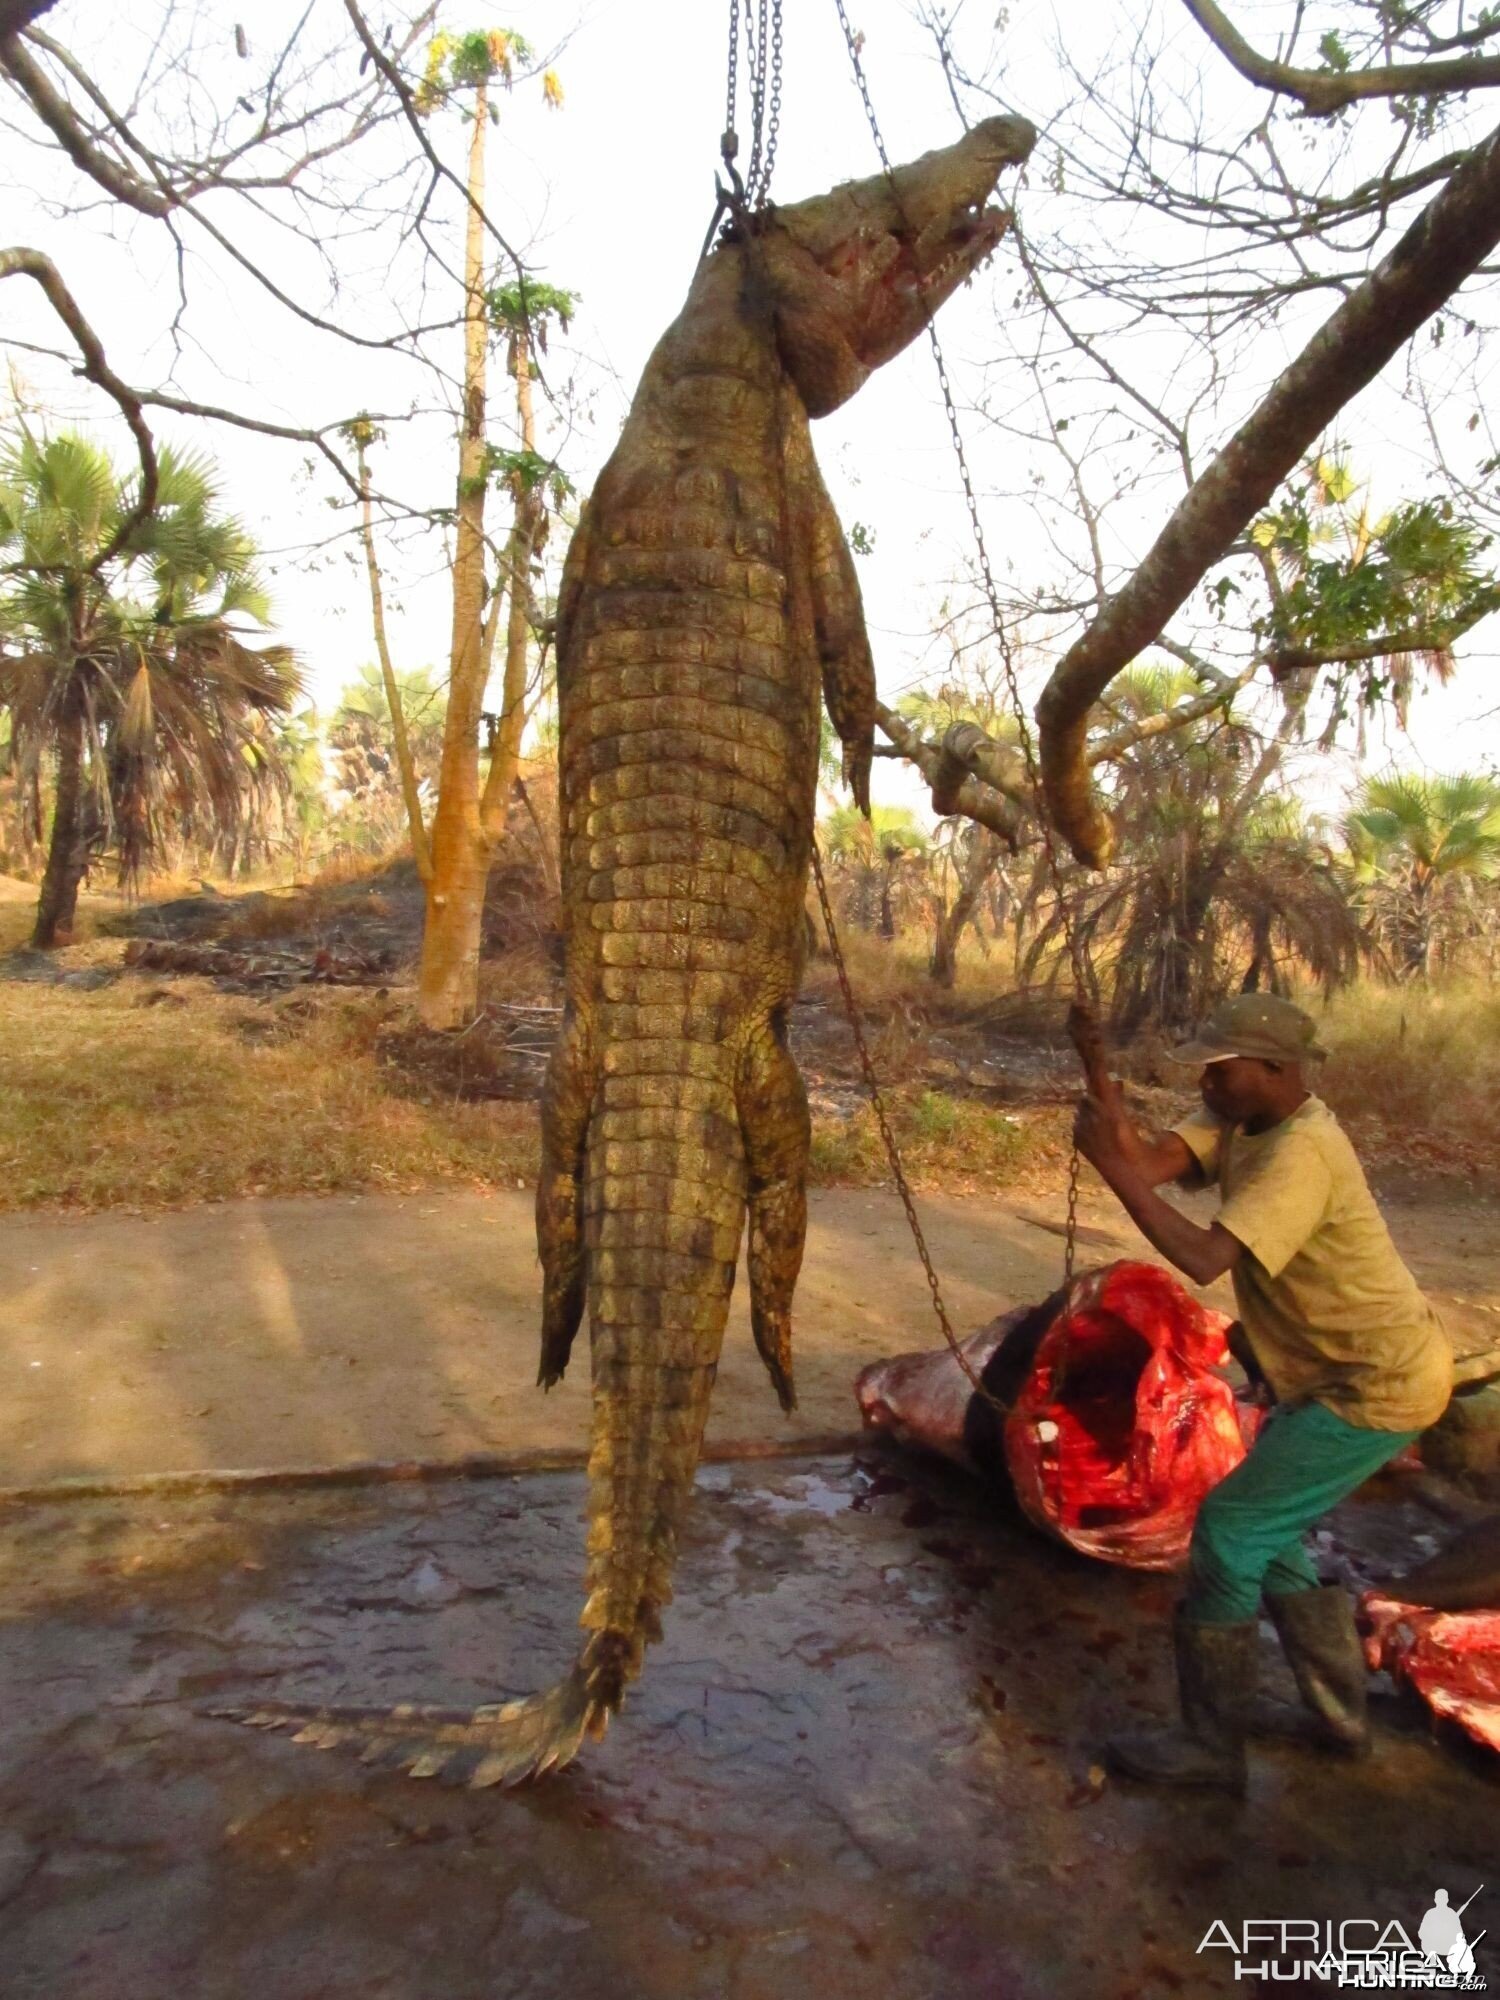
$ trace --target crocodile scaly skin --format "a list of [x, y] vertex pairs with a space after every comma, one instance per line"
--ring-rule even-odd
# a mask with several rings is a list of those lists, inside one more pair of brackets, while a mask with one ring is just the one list
[[683, 1509], [691, 1492], [746, 1217], [753, 1332], [784, 1408], [793, 1407], [790, 1308], [803, 1248], [809, 1121], [804, 1089], [786, 1044], [786, 1017], [800, 978], [822, 701], [844, 745], [844, 777], [866, 810], [876, 687], [853, 563], [814, 460], [807, 418], [831, 411], [903, 345], [995, 245], [1008, 218], [985, 204], [1002, 166], [1025, 159], [1034, 135], [1023, 120], [994, 119], [911, 166], [739, 224], [699, 267], [683, 311], [651, 356], [617, 448], [597, 483], [566, 559], [557, 622], [567, 1006], [545, 1093], [537, 1226], [544, 1281], [541, 1383], [559, 1380], [586, 1311], [591, 1335], [594, 1405], [585, 1647], [567, 1680], [533, 1699], [475, 1713], [240, 1710], [265, 1727], [299, 1723], [305, 1741], [358, 1745], [367, 1760], [479, 1784], [514, 1781], [570, 1759], [586, 1731], [599, 1734], [660, 1628]]

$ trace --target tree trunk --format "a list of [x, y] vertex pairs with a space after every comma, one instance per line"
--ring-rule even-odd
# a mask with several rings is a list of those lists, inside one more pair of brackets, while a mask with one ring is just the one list
[[437, 1030], [459, 1027], [471, 1020], [477, 1007], [479, 951], [486, 866], [481, 829], [478, 738], [486, 674], [484, 545], [486, 360], [489, 331], [483, 290], [484, 147], [488, 113], [486, 87], [476, 85], [468, 175], [469, 200], [465, 255], [465, 373], [457, 493], [450, 678], [437, 803], [430, 836], [431, 865], [419, 976], [418, 1007], [422, 1023]]
[[40, 950], [70, 942], [76, 914], [77, 898], [86, 863], [83, 816], [84, 716], [75, 691], [69, 691], [60, 718], [57, 775], [50, 846], [38, 904], [32, 944]]
[[1411, 930], [1407, 957], [1408, 969], [1411, 975], [1425, 982], [1431, 977], [1435, 926], [1434, 918], [1433, 885], [1431, 879], [1418, 878], [1413, 885]]
[[[491, 762], [481, 806], [481, 828], [490, 860], [503, 837], [509, 803], [519, 770], [521, 742], [527, 716], [526, 701], [531, 631], [531, 569], [546, 526], [545, 501], [540, 485], [529, 488], [518, 482], [515, 492], [512, 529], [508, 541], [506, 564], [510, 590], [501, 716], [491, 749]], [[511, 364], [516, 383], [516, 404], [523, 450], [530, 455], [536, 450], [528, 339], [524, 325], [512, 335]]]
[[1277, 983], [1274, 970], [1271, 940], [1271, 921], [1268, 915], [1259, 915], [1252, 922], [1252, 949], [1250, 961], [1241, 983], [1241, 993], [1258, 993], [1264, 989], [1274, 991]]
[[431, 878], [432, 866], [415, 765], [400, 690], [389, 649], [380, 571], [375, 547], [368, 467], [365, 444], [366, 432], [356, 427], [355, 435], [361, 503], [362, 535], [371, 600], [373, 628], [391, 726], [393, 749], [407, 817], [409, 836], [418, 877], [425, 885]]
[[1057, 665], [1037, 704], [1040, 762], [1048, 814], [1077, 857], [1091, 869], [1108, 860], [1113, 828], [1092, 792], [1086, 746], [1092, 707], [1115, 676], [1151, 642], [1338, 413], [1492, 253], [1500, 236], [1500, 131], [1499, 127], [1471, 150], [1387, 255], [1341, 303], [1194, 482], [1126, 584], [1112, 595]]
[[965, 925], [973, 915], [989, 879], [999, 862], [1002, 842], [991, 830], [975, 826], [968, 858], [960, 873], [958, 894], [950, 910], [939, 914], [929, 968], [932, 979], [940, 986], [951, 989], [955, 983], [958, 942]]

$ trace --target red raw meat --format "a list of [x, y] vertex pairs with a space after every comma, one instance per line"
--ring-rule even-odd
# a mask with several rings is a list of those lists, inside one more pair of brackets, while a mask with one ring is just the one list
[[1245, 1449], [1233, 1390], [1212, 1370], [1228, 1361], [1227, 1318], [1195, 1302], [1168, 1272], [1155, 1265], [1121, 1261], [1076, 1279], [1067, 1306], [1045, 1334], [1004, 1430], [1007, 1461], [1019, 1502], [1030, 1519], [1084, 1553], [1134, 1568], [1171, 1570], [1184, 1563], [1195, 1515], [1204, 1495], [1244, 1458]]
[[972, 1471], [988, 1471], [1002, 1452], [1021, 1506], [1035, 1523], [1083, 1552], [1126, 1566], [1170, 1570], [1184, 1561], [1194, 1516], [1205, 1492], [1240, 1461], [1260, 1412], [1237, 1405], [1230, 1387], [1211, 1371], [1228, 1360], [1225, 1317], [1197, 1304], [1167, 1272], [1155, 1266], [1122, 1261], [1077, 1279], [1070, 1294], [1000, 1316], [962, 1344], [973, 1370], [1012, 1409], [1002, 1426], [947, 1349], [900, 1356], [862, 1370], [855, 1387], [866, 1425], [936, 1451]]
[[1500, 1751], [1500, 1609], [1440, 1611], [1411, 1604], [1372, 1590], [1360, 1600], [1361, 1623], [1368, 1627], [1364, 1651], [1372, 1669], [1385, 1669], [1414, 1688], [1436, 1715], [1453, 1721], [1489, 1750]]

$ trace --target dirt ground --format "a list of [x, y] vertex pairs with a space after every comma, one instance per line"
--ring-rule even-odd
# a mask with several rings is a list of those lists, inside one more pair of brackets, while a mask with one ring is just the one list
[[[666, 1634], [610, 1735], [561, 1775], [516, 1793], [444, 1791], [207, 1717], [206, 1707], [262, 1699], [486, 1702], [561, 1669], [576, 1638], [583, 1478], [574, 1472], [426, 1488], [89, 1502], [0, 1509], [0, 1876], [6, 2000], [436, 2000], [807, 2000], [1149, 2000], [1287, 1991], [1257, 1974], [1269, 1933], [1244, 1961], [1218, 1941], [1250, 1922], [1353, 1923], [1357, 1946], [1398, 1921], [1412, 1938], [1439, 1885], [1482, 1931], [1495, 1898], [1495, 1762], [1431, 1731], [1423, 1711], [1378, 1694], [1377, 1755], [1353, 1766], [1288, 1746], [1255, 1751], [1248, 1797], [1164, 1796], [1106, 1779], [1096, 1757], [1109, 1728], [1167, 1710], [1171, 1578], [1107, 1569], [1051, 1544], [940, 1468], [895, 1465], [874, 1447], [791, 1464], [704, 1468], [687, 1522]], [[1432, 1543], [1435, 1524], [1390, 1476], [1338, 1510], [1321, 1541], [1330, 1568], [1358, 1579]], [[1264, 1666], [1280, 1693], [1290, 1688], [1267, 1637]], [[1492, 1923], [1476, 1957], [1495, 1984]]]
[[[0, 1295], [7, 1301], [0, 1417], [0, 1486], [224, 1467], [290, 1467], [584, 1445], [587, 1433], [587, 1361], [581, 1345], [570, 1379], [547, 1396], [535, 1387], [539, 1285], [529, 1193], [440, 1193], [238, 1201], [158, 1214], [22, 1215], [0, 1219]], [[865, 1362], [941, 1341], [896, 1196], [874, 1189], [816, 1191], [797, 1305], [798, 1413], [782, 1417], [750, 1339], [744, 1281], [737, 1288], [708, 1434], [712, 1446], [844, 1435], [858, 1427], [851, 1382]], [[1059, 1207], [928, 1196], [920, 1202], [954, 1327], [963, 1334], [1014, 1303], [1043, 1297], [1060, 1279]], [[1387, 1205], [1395, 1236], [1465, 1351], [1493, 1347], [1500, 1332], [1500, 1238], [1494, 1200], [1454, 1194]], [[1144, 1244], [1117, 1210], [1086, 1205], [1081, 1263], [1144, 1253]]]

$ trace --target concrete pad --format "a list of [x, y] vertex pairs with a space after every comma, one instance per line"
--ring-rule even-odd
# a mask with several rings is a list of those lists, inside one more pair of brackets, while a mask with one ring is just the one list
[[[0, 1218], [0, 1295], [6, 1300], [6, 1337], [0, 1359], [0, 1486], [71, 1477], [254, 1466], [279, 1467], [585, 1444], [588, 1430], [588, 1353], [582, 1336], [567, 1381], [548, 1395], [536, 1388], [540, 1289], [531, 1194], [432, 1193], [428, 1195], [252, 1200], [144, 1216], [127, 1214]], [[885, 1190], [832, 1190], [815, 1196], [796, 1308], [798, 1413], [783, 1417], [749, 1334], [747, 1286], [737, 1285], [710, 1422], [709, 1443], [820, 1436], [859, 1428], [852, 1379], [868, 1360], [942, 1342], [898, 1200]], [[1019, 1299], [1044, 1296], [1059, 1280], [1062, 1253], [1054, 1237], [984, 1203], [923, 1200], [953, 1322], [961, 1335]]]
[[[1170, 1579], [1110, 1571], [1047, 1543], [955, 1480], [874, 1455], [703, 1472], [690, 1518], [665, 1640], [609, 1737], [558, 1778], [515, 1794], [448, 1792], [198, 1716], [199, 1705], [266, 1695], [389, 1703], [406, 1696], [468, 1704], [537, 1686], [570, 1658], [579, 1599], [581, 1479], [565, 1473], [465, 1487], [47, 1505], [0, 1519], [6, 1621], [0, 1627], [0, 1886], [6, 2000], [570, 2000], [602, 1994], [628, 2000], [1154, 2000], [1271, 1990], [1201, 1940], [1216, 1921], [1237, 1935], [1246, 1919], [1398, 1920], [1413, 1934], [1438, 1885], [1458, 1904], [1482, 1881], [1492, 1899], [1498, 1793], [1492, 1766], [1432, 1740], [1421, 1717], [1393, 1708], [1372, 1761], [1352, 1766], [1289, 1748], [1256, 1754], [1248, 1798], [1161, 1795], [1103, 1780], [1094, 1758], [1111, 1723], [1166, 1712]], [[1421, 1550], [1423, 1521], [1391, 1481], [1336, 1514], [1322, 1556], [1344, 1574], [1394, 1565]]]

